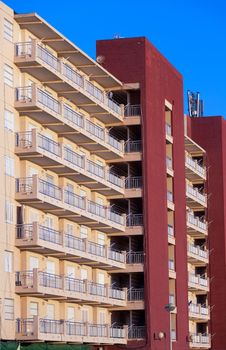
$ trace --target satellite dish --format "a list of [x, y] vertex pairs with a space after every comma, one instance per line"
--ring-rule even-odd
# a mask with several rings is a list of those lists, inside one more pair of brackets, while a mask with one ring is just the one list
[[98, 56], [97, 56], [96, 60], [99, 64], [103, 64], [105, 60], [105, 56], [100, 55]]

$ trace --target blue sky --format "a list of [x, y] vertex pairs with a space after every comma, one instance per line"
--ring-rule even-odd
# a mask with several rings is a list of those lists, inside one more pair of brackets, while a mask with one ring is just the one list
[[[116, 33], [123, 37], [146, 36], [168, 59], [184, 76], [184, 86], [185, 96], [187, 89], [200, 92], [204, 102], [205, 115], [226, 115], [226, 0], [192, 0], [188, 1], [182, 0], [97, 0], [88, 0], [84, 1], [72, 0], [3, 0], [17, 12], [36, 12], [44, 18], [61, 32], [92, 57], [95, 58], [95, 40], [113, 38]], [[186, 99], [185, 100], [185, 111], [187, 110]]]

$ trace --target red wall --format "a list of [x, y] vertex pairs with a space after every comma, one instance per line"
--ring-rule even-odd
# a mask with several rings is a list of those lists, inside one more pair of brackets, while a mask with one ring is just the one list
[[226, 212], [226, 186], [224, 186], [224, 181], [226, 174], [226, 121], [221, 117], [203, 117], [201, 118], [190, 118], [191, 128], [191, 137], [206, 150], [206, 163], [208, 171], [208, 203], [209, 239], [210, 259], [209, 269], [210, 279], [210, 294], [209, 301], [212, 308], [211, 315], [210, 329], [212, 336], [212, 345], [211, 349], [216, 350], [222, 350], [226, 349], [226, 271], [226, 241], [225, 234], [226, 230], [225, 226]]
[[[142, 118], [143, 160], [144, 192], [145, 261], [145, 304], [147, 331], [147, 340], [145, 349], [165, 350], [169, 348], [169, 316], [163, 307], [168, 304], [169, 296], [168, 263], [168, 254], [166, 184], [166, 157], [165, 134], [165, 117], [164, 112], [166, 99], [173, 104], [174, 170], [174, 186], [176, 245], [176, 264], [177, 282], [176, 286], [177, 298], [177, 331], [178, 339], [173, 345], [175, 350], [184, 350], [188, 348], [187, 340], [188, 330], [187, 278], [186, 224], [185, 213], [185, 185], [184, 152], [183, 100], [183, 86], [182, 77], [156, 49], [146, 38], [138, 38], [97, 41], [97, 55], [105, 56], [104, 67], [125, 83], [134, 82], [139, 82], [141, 90]], [[166, 339], [161, 341], [154, 340], [154, 334], [161, 331], [166, 332]]]

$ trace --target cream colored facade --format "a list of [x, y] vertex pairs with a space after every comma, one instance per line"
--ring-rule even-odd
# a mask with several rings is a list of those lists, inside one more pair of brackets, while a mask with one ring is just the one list
[[[123, 274], [129, 276], [138, 270], [143, 277], [143, 249], [134, 251], [131, 237], [143, 235], [142, 212], [133, 214], [127, 209], [122, 212], [117, 209], [117, 200], [127, 201], [141, 201], [142, 193], [141, 176], [128, 176], [123, 163], [141, 162], [141, 143], [140, 138], [127, 142], [129, 128], [140, 125], [140, 105], [132, 106], [124, 112], [124, 102], [116, 103], [108, 92], [116, 89], [123, 91], [123, 84], [105, 70], [36, 14], [15, 15], [12, 9], [0, 2], [0, 60], [1, 74], [0, 107], [2, 116], [0, 123], [0, 145], [2, 165], [0, 177], [2, 184], [0, 191], [0, 225], [4, 233], [1, 237], [1, 282], [0, 293], [1, 339], [33, 342], [40, 341], [101, 344], [126, 344], [129, 338], [143, 338], [144, 326], [133, 329], [126, 322], [119, 324], [112, 317], [112, 313], [122, 310], [126, 312], [144, 312], [143, 288], [134, 288], [129, 277], [125, 287], [121, 287], [117, 276]], [[114, 125], [121, 126], [123, 135], [119, 139], [110, 131]], [[126, 236], [126, 242], [118, 249], [117, 236]]]

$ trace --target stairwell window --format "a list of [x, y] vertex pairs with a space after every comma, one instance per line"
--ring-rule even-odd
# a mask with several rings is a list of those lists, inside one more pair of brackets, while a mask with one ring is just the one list
[[10, 131], [14, 131], [14, 114], [11, 112], [7, 110], [5, 110], [4, 113], [4, 125], [6, 129]]
[[3, 33], [4, 39], [5, 39], [12, 42], [13, 40], [13, 23], [8, 20], [5, 17], [4, 19], [4, 23], [3, 27], [4, 25]]
[[9, 251], [5, 251], [4, 254], [4, 268], [5, 272], [11, 272], [9, 273], [13, 272], [13, 252]]
[[4, 319], [7, 320], [14, 320], [14, 300], [12, 299], [5, 299], [4, 302]]
[[13, 87], [13, 68], [10, 66], [6, 64], [4, 66], [4, 71], [3, 75], [4, 81], [5, 84], [11, 87]]
[[13, 158], [9, 156], [5, 156], [5, 174], [11, 176], [15, 177], [14, 176], [14, 160]]
[[14, 204], [8, 200], [6, 200], [5, 205], [5, 222], [10, 224], [14, 223], [13, 222], [14, 214], [13, 216], [14, 210]]

